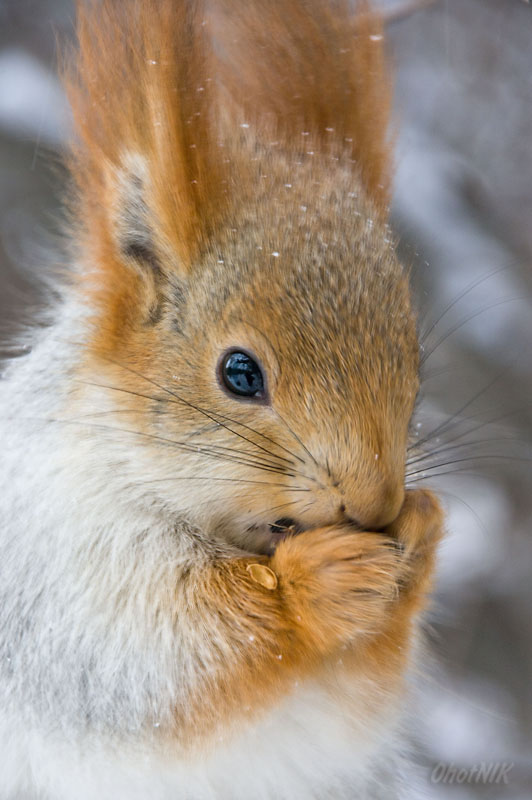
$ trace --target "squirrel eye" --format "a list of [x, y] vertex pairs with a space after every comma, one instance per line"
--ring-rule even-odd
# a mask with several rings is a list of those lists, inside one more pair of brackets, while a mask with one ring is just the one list
[[233, 351], [223, 357], [221, 362], [220, 369], [221, 376], [224, 386], [229, 392], [240, 396], [260, 399], [264, 397], [264, 379], [261, 369], [251, 356], [243, 352]]

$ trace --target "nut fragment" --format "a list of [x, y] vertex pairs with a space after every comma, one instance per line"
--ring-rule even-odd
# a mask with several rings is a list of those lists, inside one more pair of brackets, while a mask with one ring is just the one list
[[268, 567], [262, 564], [256, 563], [247, 565], [246, 569], [253, 581], [258, 583], [268, 590], [274, 590], [278, 584], [278, 579], [275, 573]]

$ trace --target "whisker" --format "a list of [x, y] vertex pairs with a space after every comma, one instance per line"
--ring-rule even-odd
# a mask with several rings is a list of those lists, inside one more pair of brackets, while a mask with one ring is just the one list
[[434, 322], [433, 322], [428, 330], [424, 332], [420, 339], [421, 344], [425, 343], [429, 336], [449, 311], [475, 288], [492, 277], [504, 271], [508, 270], [510, 266], [506, 265], [476, 279], [466, 286], [464, 290], [448, 304]]
[[411, 477], [416, 474], [429, 472], [436, 469], [458, 463], [467, 462], [474, 462], [480, 460], [488, 459], [493, 461], [498, 460], [506, 460], [520, 462], [528, 462], [532, 461], [532, 458], [495, 454], [481, 454], [479, 455], [474, 455], [466, 458], [456, 459], [444, 462], [413, 471], [405, 473], [405, 477]]
[[308, 503], [301, 509], [300, 514], [303, 514], [307, 512], [315, 503], [315, 499]]
[[415, 478], [412, 480], [405, 481], [405, 487], [415, 486], [427, 480], [433, 480], [439, 477], [449, 475], [470, 475], [479, 478], [485, 478], [485, 475], [467, 468], [453, 468], [455, 469], [445, 470], [439, 473], [434, 473], [425, 477]]
[[464, 366], [461, 367], [454, 365], [428, 371], [427, 372], [423, 371], [422, 376], [422, 382], [423, 384], [427, 381], [440, 376], [446, 374], [459, 371], [464, 371], [468, 369], [468, 367]]
[[[474, 426], [469, 428], [453, 438], [448, 440], [447, 444], [456, 441], [489, 425], [494, 424], [515, 414], [528, 410], [530, 407], [530, 403], [512, 411], [504, 413], [483, 421]], [[471, 418], [465, 418], [460, 420], [450, 427], [450, 432], [466, 421], [471, 421]], [[417, 443], [422, 445], [426, 440]], [[414, 449], [415, 445], [411, 448]]]
[[199, 446], [200, 447], [206, 446], [213, 451], [224, 451], [234, 453], [247, 458], [256, 463], [265, 464], [284, 471], [287, 468], [281, 467], [273, 462], [269, 461], [262, 457], [258, 457], [246, 450], [240, 450], [237, 448], [232, 448], [220, 445], [205, 445], [200, 442], [196, 445], [191, 445], [191, 447]]
[[505, 373], [508, 369], [504, 369], [498, 374], [485, 386], [476, 393], [462, 406], [448, 418], [434, 429], [422, 439], [409, 446], [408, 450], [412, 449], [416, 446], [419, 447], [426, 443], [442, 432], [458, 417], [480, 397], [490, 389]]
[[[245, 428], [269, 441], [279, 448], [284, 450], [290, 455], [304, 463], [303, 460], [286, 448], [260, 432], [238, 421], [217, 412], [210, 413], [200, 407], [196, 406], [178, 395], [175, 391], [171, 390], [132, 368], [108, 358], [105, 358], [108, 362], [113, 364], [134, 374], [172, 396], [182, 403], [205, 415], [209, 418], [216, 422], [210, 414], [213, 413], [217, 416]], [[221, 423], [220, 424], [234, 434], [245, 439], [255, 446], [260, 449], [265, 450], [262, 446], [234, 431]], [[266, 449], [269, 454], [281, 459], [288, 460], [281, 456], [277, 456]]]
[[440, 488], [438, 488], [438, 493], [450, 496], [461, 503], [472, 513], [482, 530], [487, 534], [487, 529], [485, 524], [477, 513], [470, 504], [464, 500], [460, 496], [456, 494]]
[[[121, 387], [115, 387], [110, 385], [84, 381], [78, 381], [81, 383], [124, 393], [164, 403], [178, 404], [171, 400], [151, 396], [131, 390], [125, 389]], [[262, 451], [267, 453], [274, 458], [292, 464], [292, 462], [282, 456], [278, 456], [262, 447], [251, 440], [234, 431], [224, 424], [219, 422], [207, 413], [187, 402], [183, 400], [184, 404], [200, 411], [211, 419], [215, 425], [219, 425], [244, 440], [257, 447]], [[284, 472], [286, 468], [269, 463], [279, 472]], [[309, 480], [313, 480], [311, 477], [297, 470], [297, 474]], [[241, 453], [246, 451], [241, 451], [235, 450], [235, 452]], [[221, 447], [223, 446], [214, 445], [210, 447]], [[195, 448], [192, 444], [190, 448]], [[294, 473], [286, 473], [292, 475]], [[257, 459], [257, 463], [260, 463]], [[229, 449], [231, 448], [222, 448]]]
[[296, 434], [277, 410], [275, 410], [276, 415], [283, 423], [287, 428], [290, 433], [312, 460], [316, 466], [320, 466], [316, 459], [310, 451], [304, 444], [298, 435]]
[[516, 297], [514, 298], [506, 298], [490, 304], [482, 309], [470, 315], [465, 319], [455, 325], [443, 336], [435, 344], [428, 352], [424, 354], [420, 361], [422, 366], [433, 354], [439, 346], [458, 330], [473, 319], [491, 309], [506, 303], [518, 301], [524, 299], [521, 297]]
[[143, 432], [95, 423], [80, 422], [79, 420], [63, 420], [51, 418], [25, 418], [28, 419], [33, 419], [37, 421], [61, 424], [75, 424], [137, 436], [161, 442], [173, 446], [186, 452], [195, 453], [201, 453], [215, 459], [241, 464], [257, 469], [278, 474], [286, 475], [290, 477], [296, 477], [293, 473], [287, 472], [284, 468], [278, 467], [263, 466], [258, 463], [254, 463], [232, 456], [226, 456], [213, 452], [208, 448], [204, 448], [152, 434]]
[[[300, 500], [296, 500], [288, 502], [269, 508], [266, 513], [268, 513], [280, 510], [280, 509], [284, 508], [297, 504], [301, 502]], [[267, 524], [275, 524], [275, 521], [271, 522]]]
[[[192, 481], [197, 480], [210, 482], [211, 481], [235, 483], [242, 483], [256, 485], [262, 485], [271, 487], [288, 488], [284, 483], [277, 483], [266, 481], [259, 481], [248, 479], [224, 478], [208, 475], [210, 476], [175, 476], [166, 478], [149, 480], [147, 481], [143, 480], [139, 482], [139, 485], [148, 485], [160, 483], [179, 481]], [[289, 488], [290, 491], [309, 491], [311, 489]]]
[[[288, 463], [294, 463], [283, 457], [275, 454], [248, 438], [233, 430], [223, 423], [218, 421], [208, 412], [181, 398], [177, 395], [169, 390], [167, 390], [155, 383], [162, 391], [166, 391], [172, 396], [177, 398], [179, 402], [191, 408], [208, 417], [211, 421], [229, 431], [235, 435], [256, 447], [270, 456]], [[83, 381], [78, 381], [85, 384], [120, 392], [160, 402], [165, 402], [172, 403], [173, 401], [162, 398], [155, 397], [131, 390], [100, 383]], [[154, 383], [150, 379], [146, 378], [139, 373], [135, 373], [149, 382]], [[174, 402], [173, 404], [179, 404]]]
[[[79, 415], [77, 419], [82, 419], [98, 417], [111, 416], [117, 414], [131, 414], [131, 409], [111, 409], [106, 411], [90, 412]], [[204, 433], [209, 431], [216, 430], [220, 427], [219, 423], [215, 422], [206, 425], [186, 435], [185, 439], [191, 439]], [[158, 402], [179, 405], [166, 398], [158, 398], [142, 394], [134, 393], [136, 395]], [[89, 385], [100, 386], [103, 388], [110, 388], [103, 385], [81, 381], [77, 381]], [[125, 389], [121, 389], [118, 387], [112, 387], [116, 391], [120, 391], [126, 393], [132, 393]], [[250, 452], [248, 451], [240, 451], [243, 452]]]
[[520, 440], [514, 437], [491, 437], [486, 439], [469, 441], [454, 445], [447, 443], [445, 446], [434, 451], [427, 452], [407, 461], [407, 466], [410, 466], [427, 461], [443, 453], [466, 447], [472, 447], [484, 444], [492, 444], [493, 442], [508, 441], [516, 443], [523, 444]]
[[[246, 424], [215, 411], [211, 414], [226, 420], [247, 430], [259, 436], [275, 445], [278, 448], [283, 450], [304, 465], [305, 461], [287, 448], [280, 444], [270, 437]], [[273, 456], [279, 459], [291, 462], [291, 460], [277, 455], [266, 449], [265, 452], [269, 452]], [[264, 448], [253, 442], [251, 443], [263, 450]], [[232, 432], [236, 435], [240, 435], [236, 432], [232, 431], [228, 428]], [[215, 419], [216, 424], [221, 424], [216, 421]]]

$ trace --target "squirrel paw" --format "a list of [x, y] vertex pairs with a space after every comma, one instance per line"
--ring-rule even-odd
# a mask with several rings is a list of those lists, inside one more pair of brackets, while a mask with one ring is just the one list
[[416, 590], [422, 596], [428, 591], [429, 583], [434, 567], [437, 547], [441, 539], [443, 530], [443, 515], [439, 502], [433, 493], [427, 490], [407, 491], [400, 515], [385, 529], [385, 534], [395, 540], [403, 551], [402, 568], [400, 579], [401, 591], [411, 593]]
[[401, 571], [401, 553], [394, 540], [377, 533], [359, 532], [348, 526], [330, 526], [305, 532], [280, 543], [270, 563], [278, 577], [280, 590], [296, 627], [321, 652], [329, 651], [363, 633], [368, 633], [378, 629], [387, 605], [397, 596], [398, 579]]

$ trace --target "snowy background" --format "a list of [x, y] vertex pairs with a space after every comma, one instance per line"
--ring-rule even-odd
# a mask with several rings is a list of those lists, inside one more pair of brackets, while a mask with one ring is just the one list
[[[422, 798], [528, 800], [532, 798], [532, 475], [532, 242], [532, 5], [521, 0], [380, 0], [389, 15], [388, 32], [396, 75], [397, 173], [394, 218], [404, 260], [412, 269], [424, 335], [424, 392], [416, 427], [420, 443], [436, 430], [425, 446], [432, 454], [430, 460], [411, 464], [411, 479], [437, 487], [448, 511], [448, 535], [441, 551], [437, 589], [428, 633], [434, 662], [419, 679], [423, 690], [416, 710]], [[0, 336], [16, 327], [40, 300], [35, 278], [42, 270], [43, 252], [53, 247], [63, 179], [59, 153], [69, 126], [68, 111], [55, 74], [57, 36], [70, 36], [74, 15], [70, 0], [0, 0]], [[445, 782], [442, 765], [468, 770], [482, 763], [511, 764], [506, 783]]]

